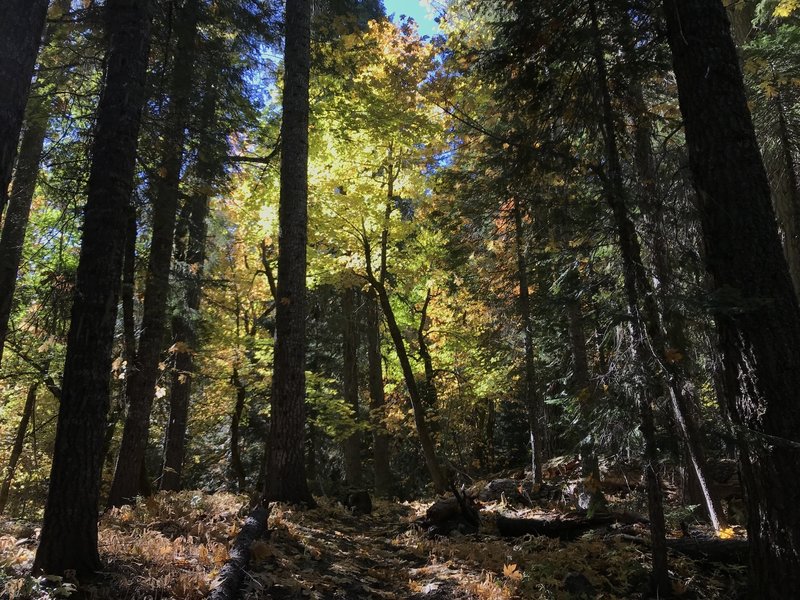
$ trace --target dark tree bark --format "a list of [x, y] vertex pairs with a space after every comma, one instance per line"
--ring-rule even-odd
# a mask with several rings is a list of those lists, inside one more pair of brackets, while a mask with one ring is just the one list
[[269, 508], [257, 504], [248, 516], [235, 540], [228, 559], [218, 575], [219, 584], [209, 596], [209, 600], [236, 600], [242, 596], [242, 587], [249, 564], [251, 553], [251, 547], [254, 542], [268, 536], [268, 527]]
[[5, 208], [8, 198], [8, 191], [33, 74], [36, 59], [45, 23], [48, 0], [5, 0], [0, 6], [0, 79], [3, 83], [0, 87], [0, 218]]
[[32, 106], [29, 115], [28, 123], [22, 138], [14, 179], [14, 183], [0, 237], [0, 363], [2, 363], [3, 351], [7, 335], [17, 277], [22, 256], [23, 246], [36, 184], [46, 131], [47, 116], [40, 113], [42, 106]]
[[713, 279], [716, 324], [723, 353], [723, 379], [725, 398], [738, 438], [740, 465], [747, 500], [753, 598], [790, 598], [800, 587], [800, 489], [796, 469], [800, 456], [800, 407], [796, 400], [800, 382], [800, 311], [777, 232], [768, 183], [745, 97], [743, 81], [725, 10], [719, 0], [665, 0], [664, 7], [691, 167], [699, 203], [705, 247], [706, 266]]
[[[159, 364], [165, 343], [170, 270], [177, 213], [185, 131], [188, 124], [192, 90], [199, 0], [186, 0], [176, 17], [177, 40], [170, 92], [170, 102], [167, 109], [161, 156], [162, 162], [153, 205], [153, 228], [146, 283], [141, 330], [136, 355], [126, 386], [127, 413], [117, 462], [108, 501], [108, 506], [118, 506], [132, 502], [141, 489], [140, 484], [149, 433], [149, 421], [159, 373]], [[177, 359], [185, 361], [187, 353], [178, 353]], [[171, 474], [168, 483], [173, 483]]]
[[265, 499], [314, 504], [307, 482], [304, 456], [304, 442], [306, 415], [305, 399], [306, 309], [306, 255], [307, 233], [309, 84], [310, 56], [310, 0], [287, 0], [286, 8], [285, 65], [283, 107], [279, 221], [280, 225], [273, 385]]
[[[47, 128], [49, 110], [44, 95], [29, 96], [26, 112], [26, 122], [20, 145], [13, 176], [14, 180], [8, 199], [8, 208], [5, 218], [2, 222], [2, 234], [0, 238], [0, 365], [2, 360], [5, 341], [7, 336], [12, 304], [32, 202], [35, 191]], [[47, 46], [53, 38], [56, 26], [52, 24], [46, 28], [43, 45]], [[69, 0], [60, 0], [55, 4], [65, 13], [69, 10]], [[0, 203], [0, 216], [2, 216], [2, 203]]]
[[34, 383], [29, 388], [20, 421], [18, 425], [14, 443], [11, 450], [5, 476], [0, 487], [0, 514], [4, 513], [9, 495], [10, 487], [15, 475], [17, 465], [22, 453], [25, 438], [29, 423], [34, 411], [38, 387], [39, 383]]
[[387, 497], [390, 493], [392, 482], [389, 455], [389, 438], [382, 420], [384, 413], [385, 399], [380, 344], [380, 311], [375, 294], [369, 293], [366, 299], [366, 336], [369, 377], [370, 409], [373, 437], [374, 494], [379, 497]]
[[531, 454], [532, 478], [535, 483], [542, 483], [542, 469], [544, 442], [544, 406], [537, 392], [536, 371], [534, 353], [533, 324], [531, 318], [527, 259], [525, 251], [522, 211], [519, 199], [515, 197], [511, 200], [514, 222], [514, 231], [517, 261], [517, 273], [519, 288], [519, 301], [518, 305], [524, 332], [524, 383], [522, 389], [522, 403], [527, 412], [530, 438]]
[[432, 295], [430, 288], [426, 292], [426, 296], [420, 314], [420, 322], [417, 332], [417, 338], [420, 358], [422, 359], [424, 370], [424, 378], [420, 383], [420, 391], [426, 404], [429, 409], [435, 410], [438, 401], [438, 397], [434, 379], [435, 375], [432, 359], [428, 346], [426, 331], [428, 328], [428, 319], [427, 315]]
[[776, 112], [777, 120], [778, 154], [775, 161], [779, 163], [777, 180], [774, 186], [774, 201], [778, 219], [785, 235], [784, 246], [784, 251], [796, 293], [800, 298], [800, 185], [797, 174], [792, 149], [792, 144], [784, 98], [780, 84], [775, 83], [779, 91], [771, 103]]
[[239, 492], [243, 492], [246, 488], [246, 474], [242, 464], [240, 450], [239, 446], [240, 442], [240, 424], [247, 394], [247, 390], [239, 375], [238, 369], [234, 367], [232, 372], [231, 381], [236, 391], [236, 400], [233, 412], [231, 416], [230, 435], [231, 469], [236, 478]]
[[654, 358], [648, 348], [647, 331], [639, 305], [640, 301], [650, 308], [648, 314], [653, 314], [654, 299], [641, 284], [643, 271], [640, 245], [626, 205], [626, 192], [615, 129], [611, 95], [608, 84], [608, 75], [595, 0], [588, 0], [593, 42], [593, 52], [597, 70], [601, 107], [601, 127], [606, 163], [606, 197], [612, 212], [619, 242], [623, 265], [623, 283], [627, 308], [630, 314], [630, 332], [637, 372], [635, 384], [642, 436], [645, 444], [644, 455], [644, 464], [651, 531], [653, 559], [651, 577], [652, 592], [663, 596], [671, 594], [665, 539], [665, 522], [663, 510], [663, 498], [658, 470], [658, 450], [655, 437], [655, 426], [652, 403], [656, 395], [655, 388], [656, 382]]
[[[349, 287], [342, 291], [342, 371], [343, 397], [346, 403], [352, 408], [354, 420], [357, 426], [360, 422], [359, 415], [358, 346], [359, 342], [356, 308], [357, 291], [353, 288]], [[361, 450], [361, 433], [357, 430], [344, 440], [344, 455], [345, 477], [346, 483], [350, 486], [357, 487], [361, 485], [362, 475]]]
[[60, 574], [69, 568], [86, 575], [101, 568], [97, 544], [97, 521], [104, 432], [108, 409], [112, 346], [117, 314], [126, 219], [132, 188], [141, 112], [145, 99], [144, 79], [147, 65], [150, 31], [150, 3], [146, 0], [108, 0], [105, 8], [108, 43], [106, 75], [98, 109], [79, 264], [69, 333], [51, 476], [40, 541], [33, 571]]

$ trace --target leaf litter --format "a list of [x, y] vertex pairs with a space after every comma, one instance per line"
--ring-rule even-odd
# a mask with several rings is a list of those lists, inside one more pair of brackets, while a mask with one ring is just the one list
[[[269, 518], [269, 537], [254, 543], [241, 597], [248, 600], [285, 599], [479, 600], [592, 598], [615, 599], [639, 597], [646, 584], [649, 567], [648, 549], [628, 542], [607, 529], [591, 531], [572, 541], [529, 535], [512, 539], [500, 537], [494, 524], [496, 515], [513, 513], [518, 518], [560, 515], [558, 507], [513, 507], [505, 500], [482, 504], [480, 533], [435, 536], [417, 525], [431, 503], [375, 501], [373, 514], [355, 516], [339, 503], [323, 498], [313, 511], [274, 503]], [[210, 594], [248, 510], [246, 498], [226, 493], [179, 492], [158, 494], [139, 503], [106, 512], [100, 523], [100, 549], [106, 568], [94, 581], [78, 581], [72, 577], [43, 579], [29, 576], [39, 532], [34, 525], [0, 521], [0, 581], [5, 599], [18, 600], [74, 597], [129, 600], [197, 600]], [[674, 594], [678, 597], [704, 599], [730, 598], [744, 588], [745, 567], [701, 562], [674, 554], [669, 557]]]

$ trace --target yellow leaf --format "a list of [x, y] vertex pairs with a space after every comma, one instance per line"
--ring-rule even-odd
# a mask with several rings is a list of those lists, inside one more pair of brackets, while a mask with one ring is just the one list
[[728, 527], [720, 529], [717, 533], [717, 536], [721, 539], [725, 540], [728, 539], [732, 539], [735, 535], [733, 528]]
[[792, 13], [800, 7], [800, 0], [780, 0], [780, 1], [773, 11], [773, 16], [781, 18], [789, 17]]
[[508, 578], [515, 580], [521, 580], [523, 576], [522, 574], [518, 569], [517, 564], [512, 563], [510, 564], [505, 564], [503, 568], [503, 575]]

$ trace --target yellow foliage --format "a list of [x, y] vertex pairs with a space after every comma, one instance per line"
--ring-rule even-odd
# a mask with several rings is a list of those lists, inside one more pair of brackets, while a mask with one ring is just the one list
[[773, 11], [773, 16], [781, 18], [785, 18], [789, 16], [800, 7], [800, 0], [780, 0], [780, 1]]
[[735, 538], [735, 533], [732, 527], [729, 527], [720, 529], [717, 533], [717, 536], [721, 539], [725, 540]]

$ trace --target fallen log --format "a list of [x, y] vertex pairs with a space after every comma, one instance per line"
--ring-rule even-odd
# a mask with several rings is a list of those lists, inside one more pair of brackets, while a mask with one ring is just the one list
[[749, 545], [747, 540], [739, 539], [731, 539], [703, 538], [699, 539], [689, 538], [667, 539], [667, 547], [672, 550], [694, 559], [731, 564], [748, 564], [749, 558]]
[[563, 539], [572, 539], [585, 531], [606, 525], [615, 521], [613, 515], [600, 515], [590, 518], [583, 517], [563, 519], [524, 519], [499, 516], [496, 522], [500, 534], [505, 537], [517, 537], [525, 535], [542, 535], [547, 537]]
[[267, 522], [270, 510], [262, 505], [258, 505], [251, 512], [245, 521], [244, 525], [236, 538], [228, 560], [223, 567], [217, 579], [216, 584], [210, 596], [210, 600], [234, 600], [240, 597], [240, 590], [242, 586], [245, 571], [250, 561], [251, 547], [253, 542], [268, 535]]
[[480, 523], [479, 510], [473, 497], [466, 493], [460, 493], [453, 487], [453, 497], [439, 500], [429, 507], [424, 518], [417, 521], [416, 525], [427, 530], [429, 535], [448, 535], [456, 529], [462, 533], [477, 533]]
[[[670, 539], [666, 540], [667, 547], [673, 551], [696, 560], [729, 564], [746, 565], [749, 559], [749, 546], [747, 540], [740, 539], [698, 538], [686, 537], [684, 538]], [[612, 538], [626, 542], [649, 547], [650, 543], [649, 538], [623, 534], [612, 536]]]
[[591, 517], [587, 517], [581, 514], [575, 514], [549, 519], [531, 519], [511, 518], [500, 515], [497, 519], [497, 526], [501, 535], [505, 537], [516, 537], [528, 534], [535, 535], [543, 535], [548, 537], [564, 539], [571, 539], [586, 531], [613, 523], [633, 524], [638, 523], [647, 523], [647, 519], [634, 513], [627, 512], [598, 513]]

